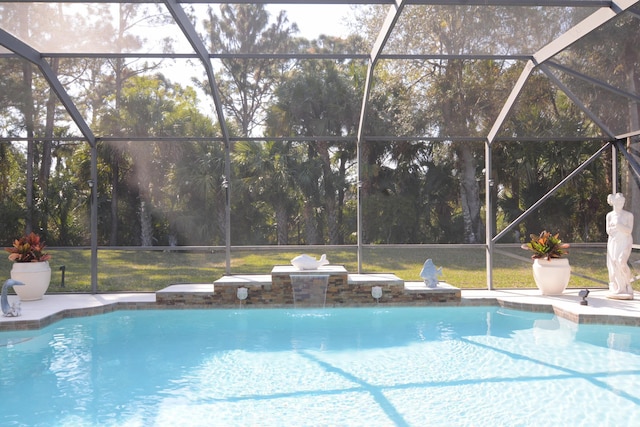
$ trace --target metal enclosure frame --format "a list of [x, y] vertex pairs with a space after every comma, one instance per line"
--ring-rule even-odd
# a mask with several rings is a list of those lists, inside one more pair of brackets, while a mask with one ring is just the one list
[[[520, 220], [555, 192], [565, 182], [583, 169], [606, 150], [623, 154], [633, 172], [640, 177], [640, 164], [626, 151], [625, 142], [640, 136], [639, 130], [617, 135], [555, 76], [554, 69], [570, 74], [639, 104], [640, 95], [626, 92], [553, 61], [556, 55], [625, 11], [640, 19], [640, 8], [638, 0], [377, 0], [282, 0], [278, 1], [254, 0], [237, 0], [233, 3], [321, 4], [326, 5], [349, 4], [389, 5], [386, 18], [368, 55], [288, 54], [237, 54], [238, 58], [307, 58], [362, 59], [367, 61], [367, 70], [356, 140], [358, 172], [357, 198], [358, 272], [360, 272], [363, 242], [360, 228], [362, 220], [360, 186], [362, 144], [366, 141], [365, 128], [369, 100], [376, 65], [380, 59], [465, 59], [526, 60], [526, 65], [486, 137], [482, 139], [485, 145], [485, 171], [492, 171], [492, 145], [527, 81], [535, 70], [540, 70], [584, 112], [603, 132], [609, 140], [605, 145], [508, 227], [497, 234], [492, 230], [493, 202], [490, 190], [494, 184], [490, 178], [491, 173], [485, 173], [486, 236], [487, 288], [492, 289], [492, 275], [494, 244]], [[383, 50], [404, 10], [407, 5], [488, 6], [597, 7], [596, 11], [551, 42], [529, 55], [450, 55], [432, 54], [410, 55], [383, 55]], [[223, 185], [226, 191], [226, 273], [231, 273], [230, 200], [230, 158], [231, 144], [234, 140], [226, 126], [222, 103], [211, 60], [224, 56], [208, 52], [184, 9], [185, 4], [228, 3], [221, 0], [166, 0], [159, 2], [140, 0], [96, 0], [90, 1], [66, 0], [65, 3], [163, 3], [193, 49], [193, 54], [153, 54], [146, 57], [161, 58], [194, 58], [200, 62], [208, 79], [209, 88], [220, 126], [225, 152], [225, 175]], [[96, 143], [99, 139], [81, 115], [46, 59], [57, 57], [145, 57], [137, 54], [105, 53], [68, 54], [40, 52], [0, 27], [0, 45], [12, 52], [4, 57], [20, 57], [36, 65], [91, 147], [91, 178], [94, 183], [98, 180]], [[97, 193], [93, 185], [91, 197], [91, 284], [93, 292], [97, 292]], [[612, 175], [617, 177], [617, 165], [612, 164]], [[613, 192], [618, 191], [614, 180]], [[11, 0], [6, 3], [19, 2]]]

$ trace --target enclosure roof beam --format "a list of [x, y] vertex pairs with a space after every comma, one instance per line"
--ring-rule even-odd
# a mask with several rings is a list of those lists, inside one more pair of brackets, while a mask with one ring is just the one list
[[194, 50], [198, 55], [206, 71], [217, 116], [225, 147], [225, 170], [221, 185], [225, 193], [225, 237], [226, 259], [226, 274], [230, 274], [231, 260], [230, 246], [231, 242], [231, 210], [230, 212], [231, 180], [230, 136], [225, 119], [219, 89], [215, 79], [215, 73], [210, 59], [209, 58], [209, 53], [183, 9], [176, 0], [165, 0], [165, 4]]
[[586, 35], [595, 30], [617, 16], [621, 13], [638, 3], [638, 0], [618, 0], [612, 3], [610, 7], [602, 7], [551, 42], [542, 48], [533, 55], [533, 60], [538, 64], [542, 64], [551, 58], [569, 47]]
[[602, 7], [584, 19], [554, 40], [536, 52], [526, 66], [512, 90], [507, 100], [492, 127], [487, 137], [489, 144], [491, 144], [495, 138], [499, 129], [501, 128], [508, 114], [513, 107], [524, 85], [535, 67], [544, 63], [556, 55], [569, 47], [586, 35], [618, 16], [621, 13], [638, 3], [638, 0], [619, 0], [611, 3], [609, 7]]
[[553, 74], [549, 69], [545, 63], [539, 67], [549, 78], [552, 82], [562, 90], [571, 100], [575, 104], [611, 139], [615, 139], [615, 134], [606, 126], [602, 120], [588, 108], [584, 104], [576, 95]]
[[374, 67], [378, 59], [395, 26], [406, 3], [405, 0], [394, 1], [393, 6], [389, 8], [385, 19], [370, 53], [370, 61]]
[[[528, 7], [539, 6], [572, 7], [610, 7], [613, 1], [607, 0], [408, 0], [405, 4], [420, 5], [443, 5], [482, 6], [524, 6]], [[330, 5], [384, 5], [393, 4], [395, 0], [276, 0], [236, 0], [232, 3], [239, 4], [275, 4], [286, 5], [307, 4]], [[70, 3], [157, 3], [157, 0], [62, 0], [59, 2]], [[176, 3], [193, 4], [218, 4], [229, 3], [229, 0], [175, 0]], [[16, 3], [23, 2], [26, 0], [4, 0], [5, 3]]]
[[392, 6], [390, 7], [370, 53], [364, 87], [359, 121], [358, 126], [356, 145], [357, 179], [357, 238], [357, 272], [360, 273], [362, 268], [361, 260], [362, 258], [362, 230], [361, 226], [362, 222], [361, 195], [360, 188], [362, 167], [361, 156], [361, 149], [363, 141], [364, 129], [368, 108], [368, 103], [372, 85], [375, 66], [384, 47], [405, 5], [405, 0], [395, 0]]
[[11, 34], [0, 28], [0, 44], [22, 58], [32, 63], [38, 67], [51, 88], [56, 94], [62, 104], [91, 146], [95, 145], [96, 139], [91, 129], [82, 116], [55, 73], [47, 61], [43, 59], [42, 55], [36, 50]]
[[508, 233], [526, 217], [534, 211], [549, 198], [553, 195], [569, 181], [584, 170], [589, 165], [612, 146], [610, 142], [604, 145], [584, 162], [575, 169], [538, 200], [522, 213], [492, 239], [493, 242], [497, 242]]
[[510, 93], [497, 118], [488, 134], [487, 139], [489, 144], [493, 143], [499, 130], [502, 126], [522, 90], [535, 66], [533, 61], [529, 60], [526, 64]]
[[622, 153], [635, 175], [637, 180], [640, 180], [640, 165], [634, 156], [629, 153], [626, 148], [624, 143], [622, 143], [622, 140], [616, 140], [615, 145], [619, 152]]
[[393, 6], [389, 8], [387, 15], [375, 41], [369, 56], [369, 61], [365, 83], [360, 116], [357, 139], [361, 141], [363, 136], [365, 119], [367, 112], [368, 106], [367, 106], [373, 79], [373, 71], [383, 49], [403, 9], [405, 4], [404, 0], [398, 0]]
[[640, 102], [640, 96], [624, 91], [606, 83], [601, 80], [585, 75], [565, 66], [564, 66], [553, 61], [547, 61], [546, 64], [558, 69], [568, 74], [570, 74], [578, 78], [594, 85], [602, 88], [617, 95], [633, 100]]
[[630, 138], [639, 137], [640, 135], [640, 130], [637, 130], [624, 134], [616, 136], [617, 141], [618, 140]]
[[[423, 142], [446, 142], [450, 141], [469, 142], [485, 142], [487, 138], [470, 136], [454, 136], [450, 137], [436, 136], [409, 136], [367, 135], [367, 142], [374, 143], [382, 143], [393, 142], [400, 143]], [[322, 136], [270, 137], [230, 137], [230, 143], [243, 142], [267, 143], [267, 141], [274, 142], [303, 142], [314, 143], [322, 141], [347, 142], [356, 142], [357, 136], [351, 136], [320, 135]], [[138, 143], [167, 141], [179, 143], [190, 142], [224, 142], [221, 137], [182, 137], [164, 136], [132, 137], [128, 136], [124, 137], [109, 136], [98, 138], [103, 142], [122, 142], [134, 144]], [[570, 143], [599, 142], [605, 142], [609, 140], [602, 137], [562, 136], [564, 137], [553, 137], [553, 141]], [[547, 136], [542, 137], [499, 137], [495, 141], [508, 142], [529, 142], [534, 143], [547, 142], [551, 139]], [[28, 142], [29, 138], [16, 136], [6, 137], [0, 136], [0, 143], [9, 143], [21, 141]], [[72, 144], [86, 139], [80, 137], [55, 137], [56, 141]], [[640, 135], [640, 130], [624, 135], [619, 135], [614, 139], [623, 139]], [[42, 141], [50, 141], [54, 138], [38, 137]]]
[[224, 116], [220, 94], [215, 78], [214, 70], [207, 50], [185, 12], [176, 0], [165, 0], [165, 4], [176, 22], [201, 61], [205, 69], [209, 83], [222, 135], [225, 141], [229, 141], [229, 135]]
[[[208, 53], [209, 59], [252, 59], [275, 60], [306, 59], [315, 60], [319, 59], [342, 60], [366, 60], [370, 58], [370, 54], [364, 53], [268, 53], [256, 52], [252, 53]], [[380, 53], [377, 59], [404, 60], [451, 60], [455, 59], [462, 60], [525, 61], [531, 58], [531, 54], [416, 54], [412, 53], [402, 54], [386, 54]], [[81, 52], [40, 52], [42, 58], [96, 58], [100, 59], [107, 58], [164, 59], [200, 59], [199, 55], [195, 53], [148, 53], [115, 52], [103, 53]], [[12, 58], [17, 55], [11, 53], [0, 53], [0, 58]]]

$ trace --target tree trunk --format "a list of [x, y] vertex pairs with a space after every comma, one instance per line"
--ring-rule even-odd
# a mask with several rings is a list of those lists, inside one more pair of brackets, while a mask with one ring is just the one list
[[140, 211], [141, 239], [141, 246], [153, 246], [153, 231], [151, 215], [150, 211], [144, 198], [141, 198], [140, 205]]
[[362, 243], [367, 243], [367, 222], [368, 214], [364, 210], [365, 203], [368, 197], [372, 192], [372, 180], [370, 174], [371, 166], [369, 162], [369, 148], [366, 142], [362, 140], [360, 151], [360, 159], [357, 160], [362, 164], [357, 166], [360, 168], [360, 182], [358, 183], [360, 196], [360, 208], [362, 212], [360, 220], [360, 230], [361, 234], [360, 238]]
[[33, 180], [34, 174], [33, 170], [35, 154], [34, 127], [32, 81], [32, 64], [24, 60], [22, 69], [23, 71], [23, 91], [24, 95], [23, 104], [23, 111], [25, 119], [25, 125], [28, 139], [27, 146], [26, 173], [26, 198], [25, 205], [26, 209], [25, 230], [27, 234], [33, 231], [34, 213], [34, 206], [33, 202], [34, 198]]
[[460, 181], [461, 203], [463, 214], [465, 243], [477, 243], [481, 241], [480, 217], [479, 186], [475, 174], [475, 162], [470, 145], [462, 143], [458, 145], [456, 150], [459, 158], [460, 166]]
[[[119, 194], [118, 190], [119, 180], [119, 160], [120, 156], [117, 148], [114, 146], [113, 151], [114, 153], [112, 157], [111, 166], [112, 175], [111, 176], [111, 201], [110, 205], [111, 219], [111, 227], [109, 240], [111, 246], [117, 246], [118, 224], [118, 202]], [[93, 184], [97, 186], [97, 183]]]
[[278, 245], [288, 245], [288, 215], [286, 207], [280, 204], [276, 204], [275, 209], [275, 214], [277, 225], [277, 241]]
[[[41, 193], [42, 207], [40, 210], [41, 214], [39, 220], [41, 232], [46, 236], [48, 229], [48, 218], [50, 213], [49, 196], [49, 183], [51, 171], [52, 159], [52, 139], [54, 134], [55, 109], [57, 97], [54, 91], [50, 87], [48, 98], [46, 104], [46, 116], [44, 136], [39, 177], [39, 184]], [[59, 68], [59, 58], [53, 58], [51, 65], [53, 70], [57, 75]]]
[[345, 182], [347, 157], [345, 152], [343, 152], [340, 157], [339, 173], [340, 181], [340, 185], [338, 189], [337, 212], [337, 218], [336, 225], [339, 234], [338, 239], [338, 244], [344, 244], [343, 213], [345, 194], [344, 182]]
[[142, 151], [146, 149], [151, 150], [151, 147], [139, 148], [142, 146], [136, 146], [132, 151], [133, 156], [136, 161], [135, 165], [137, 178], [140, 204], [141, 246], [153, 246], [153, 234], [152, 215], [153, 199], [151, 191], [152, 187], [150, 176], [150, 171], [151, 165], [148, 156]]
[[215, 205], [219, 235], [214, 237], [217, 244], [226, 245], [226, 230], [227, 226], [226, 219], [226, 189], [225, 191], [219, 192]]
[[318, 244], [318, 226], [313, 205], [310, 200], [306, 200], [304, 204], [303, 213], [305, 230], [306, 244], [311, 245]]
[[324, 205], [326, 213], [327, 226], [329, 237], [329, 244], [335, 245], [339, 244], [339, 233], [336, 198], [333, 172], [331, 166], [331, 162], [329, 154], [328, 143], [325, 141], [319, 142], [317, 144], [318, 153], [322, 163], [324, 193]]

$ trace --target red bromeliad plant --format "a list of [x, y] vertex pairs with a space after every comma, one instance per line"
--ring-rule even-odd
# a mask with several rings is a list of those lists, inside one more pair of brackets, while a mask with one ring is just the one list
[[46, 247], [40, 236], [32, 232], [28, 235], [22, 237], [14, 241], [13, 247], [5, 248], [5, 251], [10, 253], [8, 259], [19, 263], [48, 261], [51, 257], [50, 255], [43, 252]]
[[563, 243], [559, 238], [559, 233], [553, 235], [545, 230], [538, 235], [530, 234], [531, 240], [529, 243], [521, 245], [522, 248], [533, 252], [532, 258], [545, 258], [549, 260], [553, 258], [559, 258], [563, 255], [569, 253], [564, 250], [570, 246], [568, 243]]

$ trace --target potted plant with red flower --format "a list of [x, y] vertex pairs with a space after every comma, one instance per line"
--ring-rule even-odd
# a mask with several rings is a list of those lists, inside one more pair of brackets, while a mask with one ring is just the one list
[[49, 286], [51, 277], [51, 270], [48, 261], [52, 256], [44, 252], [46, 245], [39, 235], [32, 232], [31, 233], [15, 240], [13, 246], [5, 249], [9, 254], [8, 259], [14, 262], [11, 272], [11, 278], [25, 284], [23, 286], [13, 288], [22, 301], [38, 300], [42, 298]]
[[563, 293], [569, 283], [571, 268], [567, 258], [561, 257], [569, 252], [565, 251], [570, 245], [561, 241], [558, 233], [553, 234], [545, 230], [538, 235], [531, 234], [529, 243], [523, 244], [522, 248], [533, 252], [533, 274], [536, 285], [540, 290], [543, 295], [558, 295]]

